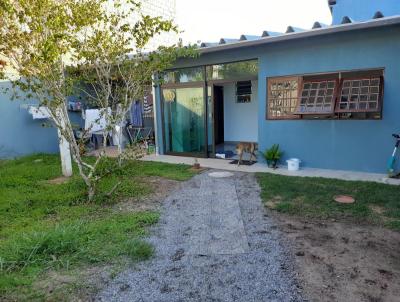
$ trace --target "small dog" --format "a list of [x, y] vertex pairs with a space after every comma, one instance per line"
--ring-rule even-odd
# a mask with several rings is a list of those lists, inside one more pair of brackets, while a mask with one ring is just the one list
[[236, 151], [239, 156], [238, 165], [238, 167], [241, 163], [243, 155], [246, 151], [246, 153], [250, 153], [250, 161], [252, 161], [252, 159], [253, 155], [256, 161], [257, 158], [255, 152], [256, 151], [258, 150], [258, 145], [257, 143], [249, 142], [240, 142], [236, 147]]

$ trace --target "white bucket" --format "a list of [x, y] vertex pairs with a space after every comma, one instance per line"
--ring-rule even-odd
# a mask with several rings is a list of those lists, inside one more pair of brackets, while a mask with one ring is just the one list
[[288, 165], [288, 170], [291, 171], [297, 171], [299, 170], [300, 162], [302, 162], [298, 159], [296, 158], [292, 158], [286, 161]]

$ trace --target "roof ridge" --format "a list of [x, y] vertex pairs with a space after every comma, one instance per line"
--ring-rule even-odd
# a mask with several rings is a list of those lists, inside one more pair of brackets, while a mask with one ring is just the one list
[[[373, 17], [375, 18], [364, 21], [353, 21], [350, 17], [346, 16], [343, 19], [341, 24], [326, 25], [318, 21], [315, 21], [311, 29], [307, 30], [290, 26], [289, 25], [285, 33], [281, 33], [264, 30], [260, 36], [242, 34], [238, 39], [221, 38], [219, 42], [201, 42], [200, 47], [204, 49], [209, 48], [215, 48], [222, 49], [227, 47], [231, 48], [237, 45], [241, 46], [246, 45], [260, 44], [268, 40], [281, 41], [286, 39], [286, 37], [299, 37], [313, 35], [312, 32], [322, 34], [321, 32], [330, 33], [341, 31], [345, 31], [378, 26], [385, 26], [389, 25], [400, 24], [400, 15], [395, 15], [386, 17], [378, 10]], [[252, 39], [248, 39], [248, 37], [252, 37]]]

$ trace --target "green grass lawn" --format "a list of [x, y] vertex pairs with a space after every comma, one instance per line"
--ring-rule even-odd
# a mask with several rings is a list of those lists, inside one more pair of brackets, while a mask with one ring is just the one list
[[[257, 176], [262, 192], [262, 197], [267, 206], [281, 212], [311, 218], [320, 218], [324, 219], [328, 218], [349, 220], [360, 223], [371, 223], [384, 225], [390, 228], [400, 230], [400, 187], [372, 182], [348, 181], [321, 178], [284, 176], [264, 173], [258, 173]], [[357, 201], [352, 204], [339, 204], [332, 200], [337, 195], [352, 195]]]
[[[124, 212], [115, 210], [114, 204], [132, 197], [138, 198], [152, 193], [152, 188], [146, 184], [146, 176], [157, 176], [177, 180], [185, 180], [193, 176], [194, 172], [190, 171], [188, 166], [149, 162], [134, 162], [128, 165], [122, 170], [105, 177], [100, 183], [95, 201], [91, 203], [86, 202], [86, 187], [75, 171], [75, 175], [65, 183], [55, 184], [48, 181], [61, 176], [59, 157], [55, 155], [36, 155], [8, 161], [0, 161], [0, 300], [44, 300], [49, 298], [34, 286], [36, 281], [44, 278], [49, 271], [67, 271], [86, 266], [118, 263], [122, 259], [142, 260], [151, 257], [153, 249], [141, 239], [146, 233], [146, 227], [158, 221], [158, 212]], [[109, 198], [106, 194], [117, 182], [121, 182], [113, 196]]]

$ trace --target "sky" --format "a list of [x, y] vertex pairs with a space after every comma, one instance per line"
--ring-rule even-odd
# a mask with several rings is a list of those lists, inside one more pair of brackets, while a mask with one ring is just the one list
[[239, 38], [241, 34], [256, 35], [260, 36], [262, 31], [266, 30], [284, 32], [289, 25], [306, 29], [310, 29], [315, 21], [317, 21], [327, 24], [331, 23], [331, 14], [326, 0], [176, 0], [176, 7], [177, 11], [176, 22], [180, 29], [184, 31], [180, 35], [185, 43], [195, 43], [199, 41], [206, 42], [218, 42], [220, 38]]

